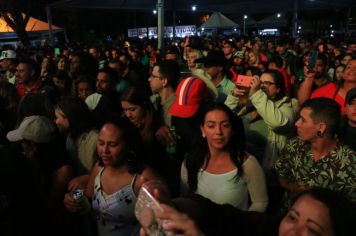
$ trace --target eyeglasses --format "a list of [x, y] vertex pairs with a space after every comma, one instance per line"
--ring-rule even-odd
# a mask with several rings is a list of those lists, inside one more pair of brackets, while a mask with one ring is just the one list
[[151, 74], [152, 75], [149, 77], [153, 78], [160, 78], [158, 79], [164, 78], [162, 76], [158, 76]]
[[275, 83], [270, 81], [260, 81], [261, 82], [261, 86], [262, 85], [268, 86], [275, 85]]

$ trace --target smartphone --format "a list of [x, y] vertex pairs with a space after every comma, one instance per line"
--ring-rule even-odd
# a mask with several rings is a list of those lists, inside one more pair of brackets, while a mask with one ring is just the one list
[[319, 55], [318, 51], [314, 50], [310, 52], [309, 55], [308, 65], [307, 65], [309, 72], [314, 72], [314, 68], [316, 64], [316, 61], [318, 57], [318, 53]]
[[60, 47], [59, 49], [58, 47], [54, 49], [54, 51], [56, 55], [60, 55]]
[[162, 226], [164, 222], [156, 217], [157, 212], [163, 212], [163, 209], [161, 208], [159, 203], [151, 194], [145, 187], [141, 187], [138, 196], [137, 201], [135, 207], [135, 215], [137, 219], [146, 232], [150, 236], [171, 236], [175, 234], [172, 232], [168, 232], [164, 231]]
[[239, 74], [236, 80], [236, 84], [237, 86], [242, 88], [243, 89], [249, 89], [250, 87], [250, 81], [251, 83], [252, 76], [240, 75]]

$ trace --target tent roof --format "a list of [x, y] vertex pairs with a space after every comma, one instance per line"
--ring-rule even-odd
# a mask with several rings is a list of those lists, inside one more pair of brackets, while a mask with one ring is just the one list
[[[26, 26], [26, 30], [27, 32], [42, 31], [48, 31], [49, 29], [49, 25], [48, 23], [32, 17], [31, 16]], [[3, 17], [1, 17], [0, 20], [0, 33], [8, 32], [14, 32], [12, 28], [7, 24]], [[63, 29], [57, 26], [53, 25], [52, 24], [52, 29], [55, 30], [61, 30]], [[25, 14], [21, 14], [23, 15], [24, 18], [25, 16]]]
[[229, 28], [238, 27], [239, 25], [235, 22], [223, 15], [222, 13], [218, 12], [214, 12], [205, 23], [204, 23], [198, 28]]

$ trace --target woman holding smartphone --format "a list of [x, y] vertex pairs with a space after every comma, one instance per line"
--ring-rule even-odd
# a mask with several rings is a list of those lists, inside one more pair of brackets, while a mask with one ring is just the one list
[[[89, 211], [89, 204], [83, 204], [89, 198], [92, 202], [92, 209], [96, 216], [98, 235], [103, 236], [121, 236], [137, 235], [140, 227], [134, 214], [134, 209], [138, 193], [141, 187], [143, 179], [158, 179], [152, 169], [142, 164], [140, 160], [143, 156], [142, 149], [142, 144], [140, 136], [130, 122], [125, 119], [118, 121], [106, 122], [101, 128], [96, 146], [99, 159], [91, 171], [89, 182], [85, 191], [85, 198], [79, 201], [74, 199], [72, 193], [67, 193], [64, 200], [67, 209], [72, 212], [85, 211]], [[86, 205], [88, 209], [84, 209]]]
[[[248, 94], [248, 100], [244, 104], [247, 111], [250, 109], [255, 110], [255, 117], [249, 121], [263, 120], [265, 126], [264, 128], [262, 123], [260, 129], [265, 129], [256, 131], [265, 136], [266, 140], [262, 162], [264, 168], [268, 173], [278, 156], [278, 154], [285, 144], [288, 136], [294, 131], [294, 121], [297, 113], [298, 107], [297, 101], [286, 96], [285, 89], [285, 82], [281, 73], [276, 70], [267, 70], [260, 77], [256, 76], [251, 77], [250, 88]], [[239, 105], [240, 98], [246, 96], [246, 91], [243, 89], [235, 88], [226, 103], [230, 108], [234, 109]]]

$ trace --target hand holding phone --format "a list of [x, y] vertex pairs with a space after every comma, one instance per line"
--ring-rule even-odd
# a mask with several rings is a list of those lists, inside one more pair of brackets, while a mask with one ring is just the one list
[[315, 67], [319, 52], [318, 54], [318, 51], [314, 51], [316, 50], [312, 51], [309, 54], [308, 65], [307, 65], [309, 72], [314, 72], [314, 67]]
[[164, 222], [156, 217], [157, 212], [163, 212], [163, 210], [159, 203], [145, 187], [141, 187], [137, 200], [135, 207], [135, 215], [141, 225], [149, 236], [174, 236], [174, 233], [170, 231], [164, 231], [162, 226]]
[[246, 89], [250, 88], [250, 84], [252, 76], [240, 75], [239, 74], [236, 81], [236, 85], [240, 87], [246, 88]]

